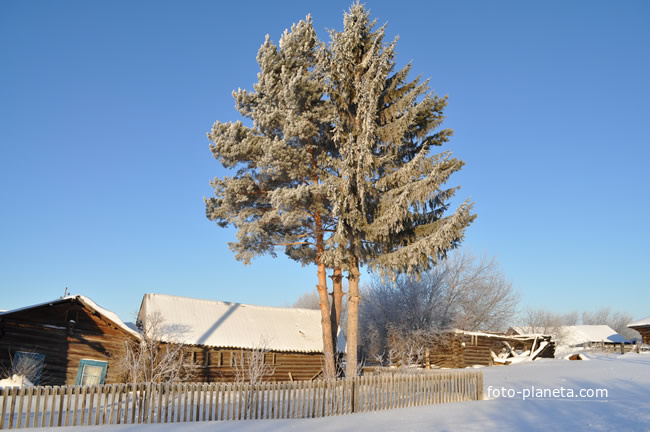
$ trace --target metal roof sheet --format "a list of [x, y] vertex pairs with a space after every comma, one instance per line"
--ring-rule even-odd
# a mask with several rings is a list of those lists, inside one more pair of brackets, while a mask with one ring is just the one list
[[161, 314], [166, 325], [172, 326], [179, 331], [172, 340], [164, 335], [161, 340], [167, 342], [181, 342], [186, 344], [249, 349], [264, 348], [275, 351], [296, 352], [323, 352], [321, 321], [321, 314], [319, 310], [258, 306], [209, 300], [197, 299], [161, 294], [145, 294], [138, 317], [139, 321], [149, 315], [157, 313]]

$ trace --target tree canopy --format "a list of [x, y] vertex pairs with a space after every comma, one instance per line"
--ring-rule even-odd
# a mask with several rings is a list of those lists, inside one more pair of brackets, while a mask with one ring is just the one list
[[[338, 221], [335, 239], [338, 246], [325, 253], [325, 262], [330, 265], [341, 265], [349, 271], [347, 346], [356, 346], [357, 341], [360, 265], [393, 276], [399, 273], [416, 275], [428, 269], [461, 241], [465, 229], [474, 219], [469, 201], [464, 202], [449, 216], [444, 215], [457, 188], [443, 188], [450, 175], [462, 168], [463, 162], [451, 156], [449, 152], [431, 155], [431, 148], [447, 142], [453, 131], [446, 129], [438, 130], [442, 122], [446, 98], [439, 98], [428, 88], [428, 81], [420, 82], [419, 78], [409, 81], [410, 64], [395, 72], [395, 40], [389, 44], [384, 41], [385, 26], [375, 29], [376, 22], [371, 20], [364, 6], [357, 3], [345, 14], [343, 32], [330, 32], [332, 41], [321, 62], [326, 82], [328, 96], [334, 111], [332, 139], [340, 156], [336, 161], [339, 175], [332, 178], [331, 194], [334, 214]], [[347, 374], [356, 374], [356, 352], [348, 351]]]
[[326, 269], [332, 270], [334, 278], [333, 305], [342, 298], [340, 274], [347, 271], [348, 283], [347, 375], [356, 375], [356, 363], [360, 268], [364, 266], [390, 276], [402, 273], [416, 275], [428, 269], [462, 240], [465, 228], [475, 219], [468, 200], [447, 216], [451, 200], [458, 187], [443, 187], [452, 174], [462, 168], [463, 162], [451, 156], [450, 152], [433, 153], [432, 149], [447, 142], [452, 133], [450, 129], [440, 129], [446, 100], [435, 95], [419, 77], [409, 81], [410, 64], [396, 71], [395, 52], [396, 41], [384, 42], [384, 27], [377, 28], [363, 5], [356, 2], [345, 15], [343, 32], [330, 31], [331, 41], [328, 46], [318, 41], [309, 16], [284, 33], [277, 47], [267, 38], [257, 57], [261, 69], [253, 91], [239, 90], [233, 93], [238, 111], [253, 122], [251, 127], [240, 122], [216, 123], [209, 134], [213, 154], [224, 166], [233, 170], [235, 175], [212, 180], [215, 196], [206, 200], [207, 217], [222, 226], [233, 225], [238, 229], [236, 242], [230, 244], [238, 259], [248, 263], [256, 255], [268, 253], [275, 256], [277, 248], [283, 248], [286, 255], [305, 264], [316, 263], [318, 270], [318, 290], [322, 315], [324, 346], [327, 360], [326, 373], [333, 374], [333, 343], [338, 317], [330, 307], [327, 291]]

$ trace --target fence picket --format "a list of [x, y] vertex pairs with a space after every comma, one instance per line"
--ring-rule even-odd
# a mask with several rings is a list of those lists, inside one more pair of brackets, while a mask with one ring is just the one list
[[12, 387], [14, 388], [10, 388], [9, 392], [11, 395], [11, 399], [9, 411], [9, 419], [8, 428], [11, 429], [13, 428], [14, 416], [16, 397], [16, 395], [19, 389], [16, 387]]
[[366, 410], [366, 388], [369, 386], [365, 385], [367, 380], [360, 378], [359, 379], [359, 412], [365, 412]]
[[[104, 386], [102, 389], [100, 397], [100, 405], [97, 407], [101, 406], [101, 423], [99, 423], [103, 425], [106, 424], [106, 416], [108, 407], [109, 399], [109, 394], [111, 386]], [[103, 399], [103, 405], [101, 402]]]
[[225, 388], [226, 386], [222, 384], [219, 384], [219, 397], [221, 401], [220, 418], [216, 419], [219, 420], [225, 420], [224, 410], [225, 406]]
[[48, 394], [48, 398], [52, 397], [51, 398], [49, 417], [49, 427], [53, 427], [54, 425], [54, 418], [56, 410], [55, 411], [56, 403], [56, 393], [59, 387], [60, 386], [52, 386], [49, 391]]
[[281, 384], [282, 390], [282, 395], [283, 399], [282, 406], [282, 419], [287, 419], [288, 417], [289, 406], [288, 393], [288, 385], [287, 383], [283, 383]]
[[233, 389], [234, 384], [230, 383], [228, 383], [227, 388], [227, 393], [226, 416], [226, 420], [233, 420], [234, 418], [234, 412]]
[[[47, 423], [46, 424], [47, 414], [47, 409], [49, 398], [50, 388], [49, 386], [42, 388], [43, 397], [43, 404], [42, 402], [43, 409], [42, 411], [40, 423], [41, 423], [41, 427], [46, 427]], [[37, 426], [38, 426], [36, 422], [35, 424]]]
[[22, 420], [23, 404], [26, 387], [22, 387], [19, 389], [19, 393], [18, 397], [19, 399], [18, 403], [17, 422], [17, 428], [22, 428]]
[[155, 418], [154, 418], [156, 410], [155, 411], [156, 395], [156, 391], [157, 385], [153, 383], [148, 383], [145, 395], [146, 399], [145, 400], [145, 404], [146, 410], [145, 412], [147, 419], [146, 423], [151, 424], [155, 423]]
[[249, 398], [249, 384], [240, 384], [240, 399], [239, 397], [240, 405], [240, 412], [241, 416], [240, 419], [247, 419], [248, 404]]
[[2, 393], [2, 405], [0, 421], [0, 429], [4, 429], [4, 422], [6, 410], [6, 408], [9, 398], [10, 388], [4, 387], [6, 388], [0, 388], [0, 393]]
[[260, 390], [259, 391], [259, 408], [258, 406], [259, 413], [259, 417], [256, 416], [256, 419], [264, 419], [265, 414], [266, 398], [266, 384], [268, 383], [262, 382], [259, 386]]
[[170, 402], [169, 410], [170, 408], [170, 417], [169, 422], [174, 423], [176, 419], [175, 418], [175, 414], [178, 410], [175, 410], [176, 398], [176, 390], [179, 384], [177, 383], [172, 383], [171, 386], [169, 400], [170, 398], [169, 404]]
[[108, 422], [111, 424], [117, 424], [119, 420], [118, 421], [121, 411], [121, 398], [123, 385], [124, 384], [120, 383], [115, 385], [111, 415]]
[[34, 391], [35, 387], [31, 387], [25, 390], [27, 390], [27, 395], [26, 393], [27, 399], [26, 413], [25, 424], [25, 428], [29, 428], [31, 418], [31, 414], [32, 398]]
[[292, 418], [292, 414], [291, 413], [293, 408], [292, 393], [292, 384], [291, 382], [287, 382], [286, 384], [285, 382], [286, 391], [285, 389], [286, 395], [286, 411], [285, 418], [287, 419]]
[[[70, 426], [69, 422], [71, 422], [72, 418], [70, 411], [71, 411], [71, 402], [72, 396], [74, 393], [74, 387], [71, 386], [66, 388], [66, 399], [65, 403], [66, 407], [65, 412], [65, 416], [63, 422], [63, 426]], [[27, 413], [27, 418], [29, 418], [29, 409]]]
[[[94, 409], [95, 413], [94, 420], [94, 425], [99, 425], [100, 412], [101, 404], [101, 392], [102, 388], [98, 385], [94, 386], [93, 398], [94, 400], [96, 395], [96, 408]], [[91, 401], [92, 403], [92, 398]]]
[[[36, 394], [36, 398], [34, 406], [34, 419], [32, 423], [34, 427], [38, 427], [39, 417], [40, 414], [42, 410], [41, 411], [40, 404], [40, 396], [42, 389], [42, 387], [36, 387], [35, 386], [34, 391]], [[3, 417], [1, 421], [0, 419], [0, 425], [3, 419], [4, 421], [4, 408], [3, 411]], [[0, 429], [2, 429], [2, 426], [0, 426]]]

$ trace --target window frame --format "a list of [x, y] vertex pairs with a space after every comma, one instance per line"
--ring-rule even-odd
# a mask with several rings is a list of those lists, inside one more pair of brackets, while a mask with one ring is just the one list
[[79, 363], [78, 371], [76, 381], [76, 385], [82, 385], [84, 367], [87, 366], [101, 367], [102, 370], [99, 381], [97, 384], [101, 385], [105, 384], [105, 378], [107, 373], [108, 363], [107, 361], [90, 359], [81, 359]]

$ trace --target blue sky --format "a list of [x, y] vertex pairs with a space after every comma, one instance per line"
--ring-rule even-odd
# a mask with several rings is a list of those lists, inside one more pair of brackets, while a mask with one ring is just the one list
[[[256, 54], [267, 33], [277, 42], [283, 30], [311, 13], [320, 38], [327, 41], [326, 28], [341, 30], [343, 14], [351, 2], [81, 1], [0, 1], [0, 267], [0, 309], [10, 309], [59, 297], [67, 289], [85, 295], [130, 321], [145, 292], [155, 292], [264, 305], [286, 305], [316, 286], [315, 268], [303, 268], [283, 257], [257, 259], [249, 267], [235, 261], [227, 246], [235, 231], [218, 227], [205, 218], [203, 197], [212, 195], [208, 180], [225, 172], [211, 156], [206, 135], [214, 121], [238, 120], [231, 93], [236, 87], [251, 89], [257, 74]], [[462, 185], [458, 198], [472, 197], [478, 218], [468, 230], [464, 246], [479, 254], [495, 255], [522, 298], [521, 306], [543, 307], [561, 312], [610, 306], [639, 318], [650, 315], [650, 241], [649, 216], [650, 156], [650, 4], [644, 1], [456, 2], [369, 1], [365, 3], [379, 23], [387, 22], [388, 37], [399, 35], [397, 64], [413, 61], [413, 74], [429, 78], [436, 93], [449, 96], [446, 124], [456, 132], [447, 147], [468, 164], [450, 183]]]

